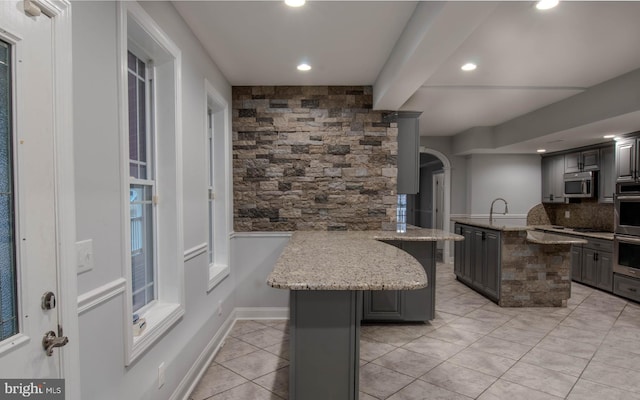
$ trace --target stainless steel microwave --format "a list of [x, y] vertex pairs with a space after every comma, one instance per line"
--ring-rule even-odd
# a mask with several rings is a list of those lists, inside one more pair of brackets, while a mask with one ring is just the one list
[[564, 196], [567, 198], [587, 198], [594, 197], [596, 189], [595, 178], [595, 174], [591, 171], [587, 172], [569, 173], [564, 174]]

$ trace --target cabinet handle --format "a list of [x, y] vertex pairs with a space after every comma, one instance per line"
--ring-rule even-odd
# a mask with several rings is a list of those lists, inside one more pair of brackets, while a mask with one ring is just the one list
[[632, 292], [636, 292], [638, 290], [635, 288], [628, 288], [628, 290]]

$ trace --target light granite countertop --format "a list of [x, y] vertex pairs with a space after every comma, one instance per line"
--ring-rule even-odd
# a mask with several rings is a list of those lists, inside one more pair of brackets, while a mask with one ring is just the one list
[[564, 235], [560, 235], [537, 230], [531, 230], [527, 232], [527, 241], [537, 244], [549, 245], [568, 244], [585, 244], [589, 242], [584, 239], [576, 238]]
[[503, 231], [531, 231], [535, 230], [559, 233], [576, 236], [606, 240], [613, 240], [614, 236], [613, 232], [580, 232], [568, 227], [562, 227], [550, 225], [526, 225], [524, 222], [510, 221], [505, 222], [504, 219], [494, 219], [491, 224], [488, 219], [454, 218], [450, 220], [459, 223], [478, 227]]
[[538, 230], [552, 232], [561, 233], [566, 235], [570, 235], [604, 240], [608, 240], [612, 241], [614, 238], [614, 232], [582, 232], [576, 231], [572, 228], [560, 227], [549, 225], [532, 225], [531, 227]]
[[294, 290], [406, 290], [419, 289], [427, 286], [427, 278], [423, 266], [412, 256], [396, 247], [381, 241], [422, 241], [463, 240], [462, 236], [438, 230], [408, 228], [406, 233], [379, 231], [346, 231], [342, 232], [310, 231], [295, 231], [284, 249], [267, 281], [268, 285], [275, 288]]
[[490, 222], [488, 218], [481, 219], [475, 218], [451, 218], [452, 221], [464, 224], [478, 227], [491, 229], [503, 231], [525, 231], [533, 229], [531, 226], [527, 226], [525, 222], [515, 221], [505, 221], [505, 219], [497, 218]]

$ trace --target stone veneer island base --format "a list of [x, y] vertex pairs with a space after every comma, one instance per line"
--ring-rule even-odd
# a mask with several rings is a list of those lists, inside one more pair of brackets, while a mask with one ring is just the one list
[[456, 243], [454, 272], [459, 280], [487, 297], [503, 307], [566, 307], [571, 294], [571, 245], [587, 243], [586, 240], [536, 231], [532, 227], [506, 225], [498, 220], [491, 224], [486, 220], [456, 219], [456, 233], [465, 236], [465, 242]]
[[416, 290], [426, 287], [428, 282], [424, 266], [416, 259], [396, 246], [381, 242], [424, 242], [424, 246], [435, 246], [437, 240], [462, 240], [460, 236], [437, 230], [423, 229], [413, 229], [403, 233], [381, 231], [321, 232], [294, 232], [266, 283], [272, 287], [290, 290], [290, 367], [289, 400], [358, 400], [360, 322], [362, 318], [363, 302], [363, 291], [400, 290]]

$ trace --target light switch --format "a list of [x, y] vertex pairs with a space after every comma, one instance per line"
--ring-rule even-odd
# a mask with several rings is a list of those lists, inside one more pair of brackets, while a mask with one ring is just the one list
[[93, 250], [92, 239], [76, 242], [77, 271], [78, 275], [79, 274], [93, 270]]
[[564, 214], [565, 219], [569, 219], [570, 217], [570, 211], [565, 211]]

